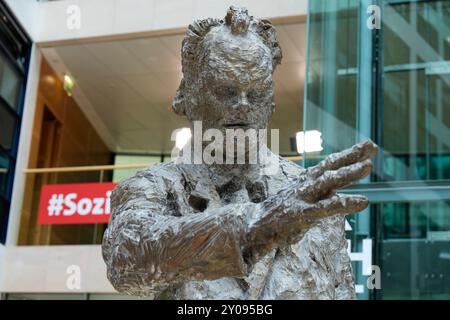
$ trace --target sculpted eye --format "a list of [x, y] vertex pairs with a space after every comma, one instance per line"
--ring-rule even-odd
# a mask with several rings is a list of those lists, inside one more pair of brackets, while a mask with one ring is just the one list
[[228, 86], [219, 86], [221, 87], [217, 87], [214, 91], [215, 95], [220, 98], [230, 98], [235, 97], [238, 95], [238, 91], [237, 88], [232, 87]]
[[251, 89], [247, 94], [247, 98], [249, 102], [253, 102], [257, 101], [263, 96], [262, 92], [257, 92], [259, 91], [255, 89]]
[[273, 84], [272, 79], [269, 79], [269, 78], [262, 82], [263, 83], [258, 83], [253, 86], [247, 93], [247, 98], [249, 102], [254, 103], [262, 101], [269, 95], [271, 95]]

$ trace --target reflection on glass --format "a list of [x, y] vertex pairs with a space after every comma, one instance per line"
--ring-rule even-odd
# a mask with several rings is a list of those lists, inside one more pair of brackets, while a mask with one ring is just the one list
[[384, 150], [382, 179], [386, 181], [450, 179], [450, 44], [447, 40], [450, 17], [450, 1], [445, 1], [426, 2], [391, 5], [385, 6], [384, 25], [383, 69], [384, 77], [381, 107], [383, 118], [378, 126]]
[[0, 96], [5, 99], [9, 106], [17, 110], [18, 104], [18, 98], [20, 91], [21, 78], [17, 72], [13, 69], [12, 65], [5, 61], [3, 56], [0, 56]]
[[11, 113], [7, 111], [6, 107], [0, 104], [0, 146], [4, 148], [7, 152], [10, 150], [12, 145], [16, 123], [16, 119]]
[[1, 153], [0, 154], [0, 196], [2, 196], [6, 197], [7, 179], [9, 167], [9, 160], [6, 156]]
[[358, 18], [357, 13], [358, 1], [352, 0], [343, 5], [338, 1], [310, 1], [309, 31], [308, 70], [307, 69], [308, 79], [306, 87], [307, 96], [305, 107], [305, 117], [304, 126], [305, 130], [317, 130], [322, 132], [324, 150], [320, 153], [310, 154], [305, 154], [306, 161], [305, 166], [314, 165], [326, 155], [349, 147], [357, 141], [356, 127], [357, 107], [357, 82], [355, 71], [358, 63], [357, 48], [356, 44], [358, 40]]
[[[87, 183], [101, 182], [111, 181], [111, 172], [106, 172], [102, 173], [93, 171], [91, 172], [74, 172], [31, 174], [27, 175], [26, 183], [27, 187], [24, 193], [24, 206], [22, 210], [22, 220], [20, 225], [18, 245], [61, 245], [100, 244], [102, 240], [104, 230], [106, 229], [106, 225], [102, 224], [74, 224], [60, 225], [56, 224], [52, 225], [38, 225], [38, 220], [39, 202], [41, 194], [42, 186], [48, 184]], [[30, 212], [25, 219], [24, 211]]]
[[399, 203], [388, 203], [381, 205], [381, 213], [383, 229], [382, 239], [377, 239], [380, 244], [380, 260], [382, 275], [382, 283], [381, 298], [386, 299], [450, 299], [450, 201], [439, 201], [435, 202]]
[[[373, 263], [380, 266], [382, 274], [381, 292], [374, 291], [361, 298], [404, 299], [450, 299], [450, 190], [447, 197], [443, 191], [439, 201], [426, 202], [426, 195], [437, 185], [445, 190], [450, 188], [450, 1], [377, 1], [382, 7], [382, 30], [368, 30], [365, 26], [369, 1], [311, 0], [309, 6], [308, 60], [304, 123], [304, 130], [317, 130], [323, 133], [324, 149], [319, 155], [306, 155], [305, 167], [312, 165], [329, 153], [348, 147], [363, 137], [371, 137], [380, 147], [370, 182], [354, 191], [358, 193], [377, 194], [377, 203], [364, 212], [349, 218], [353, 228], [349, 235], [355, 250], [361, 249], [360, 240], [372, 238], [374, 245]], [[399, 189], [412, 187], [415, 202], [404, 202]], [[366, 281], [355, 271], [358, 284]], [[398, 195], [398, 202], [388, 202]]]
[[[161, 156], [153, 156], [131, 155], [116, 155], [114, 163], [116, 165], [139, 165], [148, 164], [148, 165], [156, 163], [161, 162]], [[137, 168], [135, 169], [122, 169], [113, 171], [113, 182], [118, 182], [123, 179], [130, 177], [137, 173], [137, 171], [142, 170], [142, 168]], [[169, 159], [171, 157], [166, 157]]]

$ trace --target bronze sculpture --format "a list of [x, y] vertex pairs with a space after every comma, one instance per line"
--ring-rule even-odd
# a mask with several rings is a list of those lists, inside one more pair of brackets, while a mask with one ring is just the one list
[[[368, 206], [368, 199], [362, 196], [337, 194], [336, 189], [349, 185], [368, 175], [372, 167], [370, 158], [376, 154], [377, 146], [370, 141], [365, 141], [345, 151], [331, 155], [316, 166], [304, 169], [265, 150], [269, 158], [276, 160], [278, 170], [276, 174], [261, 174], [260, 164], [195, 164], [174, 162], [154, 165], [119, 183], [111, 197], [112, 212], [108, 228], [105, 233], [102, 247], [110, 281], [119, 292], [157, 298], [204, 299], [351, 299], [355, 297], [354, 284], [349, 257], [347, 253], [344, 226], [344, 214], [359, 212]], [[173, 109], [176, 113], [187, 116], [190, 122], [201, 121], [204, 129], [215, 129], [221, 132], [231, 129], [265, 129], [274, 108], [274, 88], [272, 76], [276, 66], [281, 62], [281, 52], [275, 30], [269, 21], [252, 18], [244, 8], [230, 7], [224, 20], [216, 19], [199, 20], [190, 25], [182, 46], [183, 77], [173, 104]]]

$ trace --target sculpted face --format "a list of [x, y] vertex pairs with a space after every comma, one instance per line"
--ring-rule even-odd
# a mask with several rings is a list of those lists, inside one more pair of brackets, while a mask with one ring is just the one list
[[202, 120], [204, 129], [215, 128], [220, 130], [240, 128], [245, 130], [249, 128], [260, 129], [266, 128], [269, 119], [274, 109], [274, 86], [272, 76], [272, 57], [270, 51], [257, 35], [251, 32], [241, 35], [233, 35], [228, 26], [220, 26], [211, 30], [206, 36], [203, 42], [204, 53], [201, 59], [199, 72], [198, 87], [196, 103], [187, 106], [186, 115], [190, 121]]

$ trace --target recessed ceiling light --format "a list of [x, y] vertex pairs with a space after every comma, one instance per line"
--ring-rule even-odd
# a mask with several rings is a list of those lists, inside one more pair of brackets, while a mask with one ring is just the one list
[[176, 147], [180, 150], [183, 149], [183, 148], [190, 139], [191, 137], [191, 132], [190, 128], [182, 128], [178, 130], [176, 134], [176, 139], [175, 143]]
[[71, 76], [67, 74], [64, 75], [63, 87], [69, 97], [70, 96], [72, 95], [72, 90], [74, 86], [74, 82]]
[[296, 139], [297, 148], [297, 152], [300, 154], [312, 152], [318, 152], [323, 150], [322, 143], [323, 142], [322, 137], [321, 139], [322, 133], [319, 131], [315, 130], [311, 130], [309, 131], [303, 131], [297, 132]]

